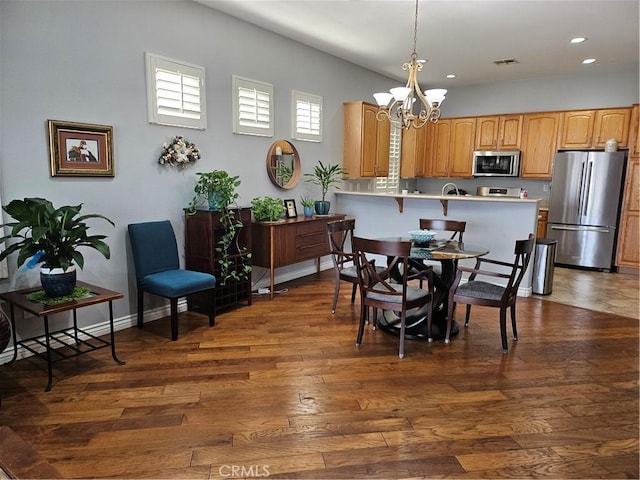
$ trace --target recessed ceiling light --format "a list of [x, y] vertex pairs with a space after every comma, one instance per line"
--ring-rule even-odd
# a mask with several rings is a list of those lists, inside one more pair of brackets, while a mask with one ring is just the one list
[[454, 74], [450, 74], [446, 75], [447, 80], [448, 79], [451, 79], [456, 78], [456, 75]]
[[575, 44], [581, 43], [587, 40], [587, 38], [585, 37], [576, 37], [572, 39], [571, 39], [570, 43]]
[[594, 58], [589, 58], [582, 61], [583, 64], [592, 64], [596, 62], [596, 59]]

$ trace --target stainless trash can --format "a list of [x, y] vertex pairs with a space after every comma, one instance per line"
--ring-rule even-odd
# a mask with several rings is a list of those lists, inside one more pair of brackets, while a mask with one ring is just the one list
[[557, 247], [557, 240], [542, 238], [537, 238], [536, 243], [533, 270], [532, 289], [533, 293], [546, 295], [552, 293], [554, 269]]

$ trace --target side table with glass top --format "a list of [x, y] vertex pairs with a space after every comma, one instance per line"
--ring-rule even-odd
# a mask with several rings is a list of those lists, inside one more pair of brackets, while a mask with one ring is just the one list
[[[0, 300], [8, 303], [10, 308], [10, 316], [14, 354], [12, 359], [7, 363], [11, 363], [17, 359], [18, 345], [47, 361], [48, 371], [48, 381], [45, 391], [50, 391], [52, 386], [52, 373], [53, 363], [110, 346], [112, 356], [115, 362], [121, 365], [126, 364], [116, 356], [112, 301], [123, 298], [123, 294], [83, 282], [77, 281], [77, 288], [83, 288], [89, 290], [86, 296], [61, 303], [49, 304], [29, 299], [30, 295], [42, 289], [37, 287], [8, 292], [0, 293]], [[77, 318], [77, 309], [106, 302], [109, 304], [110, 341], [97, 337], [78, 327]], [[43, 319], [44, 329], [44, 335], [17, 340], [15, 311], [16, 307]], [[50, 332], [49, 315], [70, 311], [73, 311], [73, 326]]]

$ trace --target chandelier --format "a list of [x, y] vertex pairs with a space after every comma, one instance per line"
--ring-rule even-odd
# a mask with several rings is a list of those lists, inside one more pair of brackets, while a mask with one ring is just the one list
[[[377, 93], [373, 95], [379, 107], [376, 118], [380, 121], [387, 119], [405, 129], [422, 127], [428, 122], [437, 122], [441, 114], [439, 106], [444, 101], [447, 89], [432, 89], [422, 92], [417, 79], [417, 73], [422, 71], [425, 61], [417, 59], [416, 47], [417, 39], [418, 11], [418, 0], [416, 0], [415, 12], [413, 50], [410, 61], [403, 64], [403, 70], [409, 70], [408, 80], [405, 87], [398, 87], [390, 89], [389, 93]], [[414, 113], [415, 106], [419, 112]]]

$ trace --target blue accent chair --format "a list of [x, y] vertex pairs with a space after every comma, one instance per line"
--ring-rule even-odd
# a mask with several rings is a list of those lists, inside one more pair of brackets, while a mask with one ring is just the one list
[[215, 311], [214, 290], [217, 279], [211, 274], [183, 269], [180, 268], [177, 244], [174, 231], [171, 224], [169, 220], [129, 224], [128, 229], [134, 261], [138, 294], [138, 309], [137, 324], [138, 328], [143, 328], [143, 298], [144, 292], [170, 299], [171, 323], [171, 338], [174, 342], [178, 338], [177, 305], [178, 298], [199, 292], [210, 290], [212, 295], [211, 308], [209, 315], [209, 326], [215, 326]]

